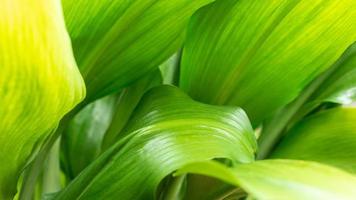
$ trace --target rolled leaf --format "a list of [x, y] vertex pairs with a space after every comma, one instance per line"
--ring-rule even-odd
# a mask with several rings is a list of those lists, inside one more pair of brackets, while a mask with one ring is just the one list
[[179, 170], [176, 175], [188, 173], [195, 173], [214, 177], [225, 181], [233, 185], [241, 187], [255, 198], [263, 200], [279, 199], [298, 200], [313, 200], [317, 199], [330, 200], [340, 199], [345, 200], [352, 200], [356, 196], [356, 192], [353, 188], [356, 183], [356, 177], [339, 169], [313, 162], [290, 160], [280, 160], [267, 160], [259, 161], [247, 164], [240, 164], [235, 167], [230, 168], [212, 161], [208, 162], [194, 163], [186, 166]]
[[0, 144], [1, 148], [0, 155], [0, 199], [11, 199], [16, 191], [16, 182], [31, 153], [36, 151], [50, 132], [55, 129], [60, 119], [85, 97], [85, 87], [73, 57], [69, 38], [66, 31], [59, 0], [40, 0], [36, 1], [18, 0], [2, 0], [0, 8], [0, 125]]
[[191, 163], [219, 158], [226, 158], [235, 163], [247, 163], [253, 161], [256, 148], [256, 141], [250, 124], [244, 112], [239, 108], [211, 106], [199, 103], [192, 100], [186, 95], [172, 86], [161, 86], [150, 90], [142, 99], [129, 123], [124, 130], [125, 137], [110, 148], [83, 172], [66, 188], [54, 199], [95, 199], [99, 196], [103, 199], [137, 199], [154, 199], [157, 188], [162, 179], [182, 166]]
[[207, 6], [198, 11], [193, 17], [189, 26], [182, 61], [180, 85], [186, 91], [195, 99], [214, 104], [238, 105], [245, 109], [254, 124], [257, 124], [279, 108], [293, 100], [307, 84], [328, 67], [332, 65], [349, 45], [356, 40], [356, 26], [355, 22], [356, 14], [356, 2], [352, 0], [337, 1], [331, 0], [318, 0], [314, 1], [298, 0], [253, 1], [248, 0], [221, 0]]
[[213, 1], [213, 0], [129, 0], [63, 0], [64, 12], [67, 24], [73, 43], [75, 55], [80, 69], [87, 85], [88, 93], [87, 102], [98, 98], [127, 86], [135, 80], [147, 73], [151, 71], [178, 50], [182, 43], [184, 38], [186, 25], [191, 15], [199, 8]]
[[345, 107], [343, 108], [337, 108], [324, 111], [309, 117], [298, 123], [290, 130], [273, 152], [271, 156], [273, 158], [284, 158], [293, 159], [312, 160], [336, 166], [352, 172], [356, 174], [356, 107]]

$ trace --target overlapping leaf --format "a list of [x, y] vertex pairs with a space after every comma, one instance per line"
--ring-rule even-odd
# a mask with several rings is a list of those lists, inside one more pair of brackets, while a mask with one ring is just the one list
[[349, 47], [335, 65], [334, 68], [335, 68], [329, 76], [327, 80], [322, 84], [309, 101], [314, 103], [316, 102], [325, 101], [343, 104], [349, 104], [356, 101], [356, 43], [355, 43]]
[[311, 91], [310, 97], [307, 98], [304, 103], [296, 114], [292, 120], [293, 122], [297, 121], [305, 115], [323, 103], [328, 102], [336, 103], [341, 104], [351, 104], [356, 101], [356, 43], [350, 46], [333, 66], [324, 73], [320, 75], [317, 79], [312, 82], [311, 86], [316, 84], [317, 86], [315, 90]]
[[241, 187], [254, 197], [263, 200], [279, 199], [298, 200], [313, 200], [317, 199], [330, 200], [338, 199], [347, 200], [352, 200], [356, 196], [356, 192], [353, 188], [356, 183], [356, 177], [350, 174], [338, 169], [324, 165], [312, 162], [287, 160], [264, 160], [246, 164], [240, 164], [232, 168], [228, 168], [223, 165], [212, 162], [195, 163], [184, 167], [175, 174], [191, 173], [195, 173], [215, 177], [237, 186]]
[[313, 1], [299, 0], [252, 1], [248, 0], [220, 0], [198, 11], [190, 24], [185, 48], [183, 53], [182, 72], [180, 83], [182, 88], [195, 98], [209, 103], [218, 104], [238, 105], [245, 109], [255, 125], [277, 109], [294, 99], [303, 88], [314, 78], [328, 67], [332, 65], [348, 46], [356, 40], [356, 25], [355, 21], [356, 15], [356, 2], [352, 0], [337, 1], [331, 0], [319, 0]]
[[162, 179], [177, 169], [186, 164], [218, 158], [228, 158], [234, 163], [244, 163], [253, 161], [256, 148], [256, 143], [251, 126], [244, 112], [238, 108], [211, 106], [192, 101], [188, 96], [171, 86], [162, 86], [151, 90], [144, 96], [124, 132], [125, 137], [109, 149], [73, 181], [67, 188], [57, 195], [55, 199], [95, 199], [99, 196], [104, 199], [153, 199], [158, 186]]
[[67, 176], [73, 178], [77, 175], [88, 165], [98, 157], [101, 149], [101, 145], [104, 135], [110, 124], [116, 107], [117, 95], [112, 95], [98, 100], [88, 105], [75, 116], [69, 123], [62, 135], [62, 147], [64, 164]]
[[159, 70], [155, 70], [152, 74], [151, 72], [137, 81], [130, 86], [122, 90], [119, 97], [115, 110], [114, 116], [110, 125], [105, 133], [102, 144], [102, 151], [106, 150], [109, 147], [117, 142], [120, 138], [123, 129], [129, 120], [134, 110], [138, 104], [145, 92], [154, 87], [162, 83], [162, 79], [161, 74]]
[[0, 135], [0, 144], [1, 148], [0, 155], [0, 199], [11, 199], [15, 192], [16, 184], [19, 175], [31, 153], [35, 151], [46, 137], [56, 126], [60, 119], [84, 97], [85, 91], [82, 79], [74, 61], [69, 38], [66, 32], [61, 7], [59, 0], [41, 0], [37, 1], [15, 0], [3, 0], [0, 7]]
[[73, 43], [75, 55], [80, 69], [86, 82], [88, 91], [88, 101], [92, 100], [127, 86], [130, 83], [152, 70], [160, 64], [176, 51], [180, 46], [184, 38], [186, 25], [191, 15], [199, 8], [213, 1], [212, 0], [131, 0], [63, 0], [64, 12], [67, 24]]
[[297, 124], [288, 132], [286, 136], [276, 148], [271, 156], [277, 158], [284, 158], [295, 159], [312, 160], [321, 162], [340, 167], [351, 172], [356, 173], [356, 107], [346, 107], [344, 108], [337, 108], [328, 110], [309, 117]]

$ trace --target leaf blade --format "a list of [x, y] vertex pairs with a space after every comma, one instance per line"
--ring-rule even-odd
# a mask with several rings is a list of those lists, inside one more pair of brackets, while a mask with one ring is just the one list
[[352, 9], [356, 6], [353, 1], [345, 1], [337, 5], [330, 1], [315, 1], [311, 4], [307, 1], [302, 0], [296, 1], [285, 1], [281, 0], [270, 2], [234, 1], [225, 0], [213, 3], [202, 9], [194, 16], [189, 26], [186, 46], [183, 53], [181, 83], [181, 87], [196, 99], [209, 103], [218, 104], [238, 105], [245, 109], [255, 126], [279, 108], [292, 101], [309, 82], [333, 63], [350, 44], [355, 41], [355, 34], [356, 25], [352, 20], [356, 15]]
[[299, 159], [316, 161], [336, 166], [353, 173], [356, 172], [355, 148], [356, 138], [356, 128], [355, 124], [356, 108], [352, 107], [348, 107], [346, 108], [336, 108], [324, 111], [311, 116], [303, 120], [291, 129], [276, 147], [271, 156], [274, 158], [278, 158]]
[[252, 163], [240, 164], [232, 168], [210, 161], [190, 164], [184, 167], [175, 174], [195, 173], [214, 177], [243, 188], [254, 197], [261, 199], [287, 199], [298, 200], [303, 199], [307, 200], [318, 199], [347, 199], [351, 200], [355, 195], [355, 191], [351, 189], [356, 180], [355, 176], [333, 167], [328, 166], [313, 162], [290, 160], [277, 159], [273, 160], [269, 160], [257, 161]]
[[[165, 177], [184, 164], [216, 158], [227, 158], [235, 162], [249, 162], [253, 161], [256, 148], [256, 141], [251, 127], [245, 114], [240, 109], [227, 107], [218, 107], [201, 104], [193, 101], [187, 96], [174, 87], [162, 86], [152, 90], [146, 94], [135, 112], [135, 116], [131, 118], [129, 125], [125, 127], [126, 137], [109, 149], [104, 155], [81, 174], [59, 195], [56, 199], [95, 199], [99, 193], [104, 199], [112, 199], [118, 196], [129, 199], [138, 198], [153, 199], [159, 182]], [[98, 170], [95, 166], [102, 166]], [[91, 180], [89, 186], [87, 180]], [[113, 177], [117, 177], [113, 182]]]
[[[0, 140], [1, 148], [0, 157], [2, 163], [0, 167], [0, 199], [11, 199], [16, 191], [16, 183], [20, 173], [32, 153], [35, 153], [52, 130], [55, 129], [60, 119], [85, 97], [85, 88], [83, 80], [76, 66], [72, 53], [70, 41], [66, 31], [60, 3], [58, 0], [32, 2], [20, 0], [16, 1], [4, 0], [0, 8], [1, 19], [0, 24], [0, 64], [1, 68], [0, 81], [0, 125], [1, 129]], [[64, 100], [59, 98], [64, 96]]]

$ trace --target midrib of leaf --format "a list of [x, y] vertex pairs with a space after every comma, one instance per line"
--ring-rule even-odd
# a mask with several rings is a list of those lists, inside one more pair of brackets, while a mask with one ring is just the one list
[[273, 149], [273, 148], [282, 136], [283, 131], [287, 127], [299, 110], [308, 100], [319, 88], [338, 68], [340, 63], [337, 60], [337, 62], [316, 79], [308, 86], [305, 89], [293, 102], [278, 112], [266, 125], [263, 129], [261, 136], [258, 140], [259, 148], [257, 155], [257, 159], [263, 159], [267, 157]]
[[229, 96], [228, 94], [230, 90], [228, 90], [234, 83], [242, 73], [243, 73], [246, 68], [242, 67], [245, 66], [249, 64], [257, 53], [259, 49], [268, 39], [274, 31], [281, 23], [285, 17], [302, 1], [296, 1], [287, 6], [284, 11], [280, 13], [280, 14], [271, 24], [264, 32], [260, 38], [255, 42], [251, 49], [246, 52], [242, 58], [240, 63], [235, 67], [231, 74], [227, 75], [226, 81], [223, 82], [220, 91], [220, 95], [215, 95], [216, 97], [217, 98], [212, 101], [214, 102], [218, 102], [216, 103], [221, 104], [228, 103], [231, 99], [233, 94], [232, 92]]

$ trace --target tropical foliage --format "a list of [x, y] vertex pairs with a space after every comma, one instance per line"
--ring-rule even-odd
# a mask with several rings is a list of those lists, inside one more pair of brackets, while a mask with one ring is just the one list
[[356, 199], [356, 167], [356, 0], [93, 0], [0, 0], [0, 199], [30, 200], [35, 199], [59, 200], [134, 199], [190, 200], [201, 199]]

